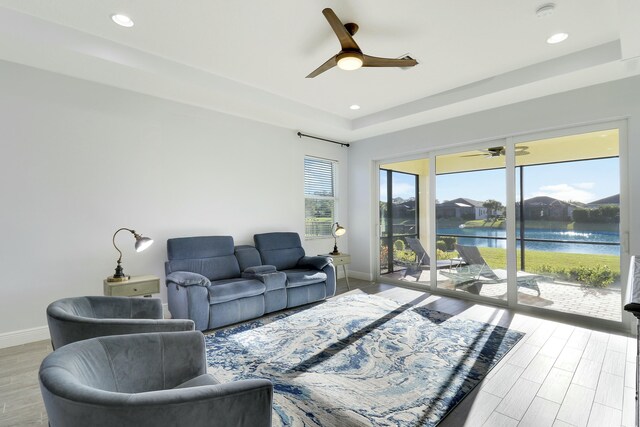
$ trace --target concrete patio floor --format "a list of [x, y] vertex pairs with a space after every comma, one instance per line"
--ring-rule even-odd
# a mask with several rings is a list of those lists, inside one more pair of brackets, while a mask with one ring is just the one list
[[[518, 300], [520, 304], [545, 308], [551, 310], [615, 321], [621, 321], [622, 303], [621, 291], [619, 286], [613, 286], [605, 289], [583, 286], [577, 284], [550, 280], [548, 281], [539, 280], [538, 284], [541, 292], [539, 297], [535, 290], [518, 287]], [[507, 283], [484, 283], [479, 294], [483, 296], [505, 300], [507, 299]], [[399, 271], [383, 275], [384, 279], [393, 279], [401, 281], [429, 285], [430, 272], [426, 269], [417, 277], [408, 275], [404, 278], [404, 271]], [[443, 289], [456, 290], [450, 279], [438, 272], [438, 287]], [[464, 290], [456, 289], [460, 292], [465, 292]]]

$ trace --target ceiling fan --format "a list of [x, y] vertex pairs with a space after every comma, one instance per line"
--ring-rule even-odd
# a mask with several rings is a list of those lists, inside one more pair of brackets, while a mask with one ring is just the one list
[[[491, 158], [495, 157], [504, 156], [505, 154], [505, 147], [500, 146], [498, 147], [492, 147], [485, 149], [477, 150], [483, 152], [478, 154], [473, 154], [461, 156], [462, 157], [470, 157], [483, 156], [487, 158]], [[526, 155], [530, 154], [527, 146], [515, 146], [515, 155], [517, 156], [522, 155]]]
[[313, 78], [326, 71], [336, 66], [344, 70], [353, 70], [363, 67], [411, 67], [419, 63], [414, 59], [408, 56], [396, 59], [375, 57], [363, 54], [358, 45], [352, 37], [358, 30], [359, 26], [354, 23], [343, 24], [336, 15], [331, 8], [325, 8], [322, 12], [338, 38], [341, 46], [340, 52], [332, 57], [319, 67], [308, 75], [306, 78]]

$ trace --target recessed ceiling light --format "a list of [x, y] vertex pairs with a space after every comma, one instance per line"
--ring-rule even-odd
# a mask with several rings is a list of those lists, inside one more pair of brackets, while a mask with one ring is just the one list
[[360, 105], [354, 104], [349, 107], [352, 110], [358, 110], [362, 107], [358, 106]]
[[564, 41], [568, 38], [568, 34], [566, 33], [556, 33], [547, 39], [547, 43], [550, 44], [556, 44]]
[[536, 11], [536, 17], [541, 18], [549, 16], [553, 14], [555, 9], [555, 4], [551, 3], [550, 3], [540, 6]]
[[121, 14], [112, 14], [111, 19], [117, 24], [124, 27], [132, 27], [134, 24], [133, 20], [129, 17], [125, 15]]

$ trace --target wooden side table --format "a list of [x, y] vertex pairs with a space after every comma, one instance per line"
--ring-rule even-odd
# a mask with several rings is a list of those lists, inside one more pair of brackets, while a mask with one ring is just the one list
[[326, 254], [319, 254], [319, 256], [323, 256], [330, 257], [332, 260], [334, 265], [337, 266], [342, 265], [345, 278], [347, 285], [349, 291], [350, 289], [346, 267], [350, 262], [350, 254], [342, 253], [338, 255]]
[[121, 282], [109, 282], [106, 280], [103, 281], [104, 296], [141, 296], [150, 297], [152, 294], [160, 292], [160, 280], [158, 277], [151, 275], [147, 275], [143, 276], [132, 276], [129, 280]]

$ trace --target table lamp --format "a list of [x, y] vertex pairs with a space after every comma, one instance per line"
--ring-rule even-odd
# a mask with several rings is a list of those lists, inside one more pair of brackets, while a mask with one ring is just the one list
[[144, 237], [137, 233], [134, 230], [126, 228], [119, 228], [114, 234], [112, 240], [114, 246], [120, 255], [117, 261], [117, 264], [114, 275], [107, 278], [107, 282], [121, 282], [126, 281], [131, 277], [124, 274], [123, 269], [121, 265], [122, 253], [115, 243], [115, 239], [117, 234], [121, 231], [126, 230], [133, 234], [136, 241], [135, 244], [135, 248], [136, 252], [140, 252], [148, 248], [153, 242], [153, 240], [147, 237]]
[[331, 255], [340, 255], [340, 252], [338, 251], [337, 244], [337, 237], [344, 235], [346, 233], [346, 229], [344, 227], [340, 226], [338, 222], [336, 222], [336, 223], [332, 225], [332, 234], [334, 238], [334, 245], [333, 252], [330, 252]]

